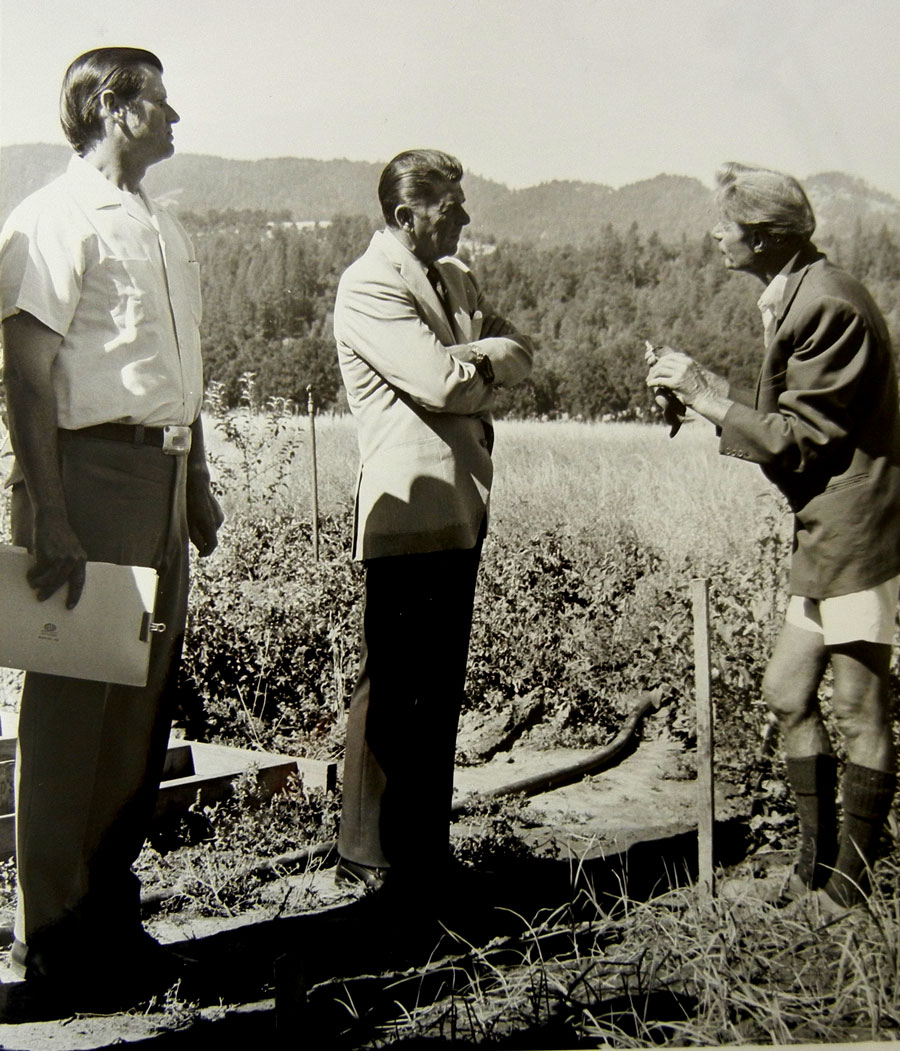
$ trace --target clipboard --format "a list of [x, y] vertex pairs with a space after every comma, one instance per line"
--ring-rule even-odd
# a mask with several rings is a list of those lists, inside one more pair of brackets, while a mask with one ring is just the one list
[[66, 585], [41, 603], [25, 575], [33, 560], [25, 548], [0, 544], [0, 666], [81, 679], [137, 686], [147, 685], [151, 633], [165, 628], [152, 622], [158, 580], [157, 572], [152, 568], [96, 562], [87, 562], [85, 588], [75, 609], [65, 609]]

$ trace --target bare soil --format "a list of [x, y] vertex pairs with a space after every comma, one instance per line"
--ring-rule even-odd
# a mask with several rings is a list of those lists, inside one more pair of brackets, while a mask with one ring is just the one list
[[[326, 961], [336, 942], [355, 938], [353, 910], [361, 905], [354, 893], [336, 889], [330, 867], [274, 880], [266, 892], [270, 904], [232, 919], [202, 917], [189, 911], [148, 917], [147, 928], [163, 942], [190, 952], [209, 968], [211, 993], [194, 1004], [174, 998], [146, 1009], [105, 1016], [41, 1017], [41, 1005], [28, 1006], [24, 984], [16, 981], [0, 955], [0, 1018], [0, 1048], [25, 1051], [76, 1051], [126, 1045], [155, 1048], [245, 1047], [251, 1040], [262, 1046], [279, 1046], [289, 1035], [276, 1027], [274, 975], [276, 958], [287, 959], [305, 945], [316, 966], [328, 970]], [[536, 857], [598, 861], [652, 840], [662, 842], [686, 833], [696, 825], [697, 792], [679, 745], [664, 732], [643, 740], [613, 768], [531, 798], [523, 812], [525, 835]], [[456, 799], [497, 789], [531, 775], [556, 770], [584, 758], [585, 753], [574, 749], [544, 750], [520, 745], [480, 765], [457, 770]], [[719, 786], [716, 818], [727, 819], [740, 813], [740, 798], [726, 786]], [[454, 836], [464, 836], [469, 831], [463, 821], [454, 824]], [[380, 961], [360, 959], [361, 972]], [[294, 968], [281, 980], [300, 982]]]

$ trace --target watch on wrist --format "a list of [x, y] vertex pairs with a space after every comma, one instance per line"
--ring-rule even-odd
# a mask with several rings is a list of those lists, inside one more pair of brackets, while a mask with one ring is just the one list
[[487, 355], [479, 353], [474, 356], [474, 364], [477, 371], [481, 376], [485, 383], [490, 384], [494, 383], [495, 377], [492, 362]]

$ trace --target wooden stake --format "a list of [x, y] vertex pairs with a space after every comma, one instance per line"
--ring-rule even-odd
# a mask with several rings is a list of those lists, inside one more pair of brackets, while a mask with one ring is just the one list
[[315, 406], [312, 385], [306, 387], [308, 397], [307, 405], [310, 433], [311, 490], [312, 510], [312, 523], [313, 555], [315, 562], [319, 561], [319, 519], [317, 473], [317, 459], [315, 421]]
[[713, 861], [713, 842], [715, 815], [714, 780], [713, 771], [714, 739], [713, 711], [711, 702], [708, 599], [709, 583], [708, 579], [693, 579], [691, 585], [693, 615], [697, 737], [696, 760], [697, 764], [698, 818], [698, 885], [705, 896], [713, 896], [715, 892]]

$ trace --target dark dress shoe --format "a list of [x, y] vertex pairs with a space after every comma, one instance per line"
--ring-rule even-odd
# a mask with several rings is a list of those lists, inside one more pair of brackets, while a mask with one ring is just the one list
[[47, 1001], [52, 1001], [72, 1010], [113, 1011], [136, 1005], [161, 995], [177, 985], [185, 993], [181, 983], [191, 984], [198, 980], [199, 963], [162, 945], [141, 929], [133, 935], [115, 942], [63, 949], [34, 951], [15, 940], [10, 953], [10, 966], [16, 976], [25, 980], [32, 991]]
[[357, 887], [361, 885], [367, 893], [378, 891], [383, 887], [387, 875], [390, 870], [385, 867], [372, 867], [340, 857], [335, 868], [335, 879], [338, 884], [349, 885]]

